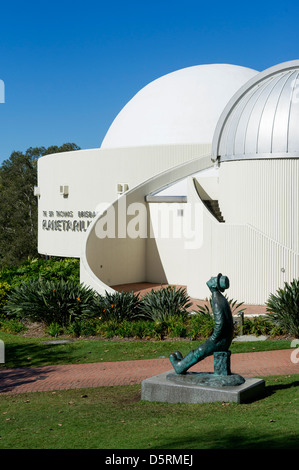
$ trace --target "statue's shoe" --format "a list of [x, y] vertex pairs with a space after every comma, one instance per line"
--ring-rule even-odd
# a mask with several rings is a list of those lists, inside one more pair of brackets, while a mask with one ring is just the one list
[[181, 353], [179, 353], [180, 355], [180, 360], [177, 356], [177, 352], [175, 353], [171, 353], [169, 356], [170, 361], [174, 369], [177, 374], [181, 374], [185, 372], [185, 368], [181, 361], [182, 358], [183, 360]]

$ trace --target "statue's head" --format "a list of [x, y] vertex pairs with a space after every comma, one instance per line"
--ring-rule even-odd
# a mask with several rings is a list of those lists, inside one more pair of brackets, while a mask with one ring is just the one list
[[225, 289], [229, 288], [229, 279], [227, 276], [223, 276], [220, 272], [217, 277], [211, 277], [207, 284], [211, 292], [218, 290], [223, 293]]

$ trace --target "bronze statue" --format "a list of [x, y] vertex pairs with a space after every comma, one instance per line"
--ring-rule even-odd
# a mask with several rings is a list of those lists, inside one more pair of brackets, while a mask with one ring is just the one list
[[231, 310], [228, 301], [222, 294], [229, 286], [229, 280], [227, 276], [223, 276], [220, 272], [217, 277], [212, 277], [207, 283], [212, 295], [211, 303], [215, 322], [215, 327], [211, 336], [202, 344], [196, 349], [189, 352], [184, 358], [179, 351], [171, 353], [169, 357], [174, 369], [177, 374], [185, 374], [188, 369], [205, 358], [215, 353], [228, 353], [226, 354], [214, 354], [215, 369], [218, 360], [219, 365], [215, 371], [216, 375], [230, 375], [230, 367], [228, 362], [224, 364], [222, 355], [229, 361], [230, 354], [229, 349], [233, 336], [233, 320]]

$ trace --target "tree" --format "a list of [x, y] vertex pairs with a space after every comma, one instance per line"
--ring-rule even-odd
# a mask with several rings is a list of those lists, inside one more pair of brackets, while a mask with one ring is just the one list
[[79, 150], [79, 147], [73, 143], [66, 143], [59, 147], [57, 146], [29, 148], [25, 153], [17, 151], [13, 152], [9, 158], [3, 162], [0, 168], [0, 266], [18, 264], [30, 257], [34, 257], [38, 255], [37, 250], [37, 199], [34, 195], [34, 188], [37, 184], [37, 161], [41, 156], [49, 154], [75, 150]]

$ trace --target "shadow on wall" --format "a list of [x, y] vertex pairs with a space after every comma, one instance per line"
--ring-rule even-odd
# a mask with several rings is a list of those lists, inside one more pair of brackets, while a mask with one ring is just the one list
[[150, 211], [148, 210], [148, 237], [146, 243], [146, 278], [147, 282], [157, 283], [164, 284], [168, 284], [168, 280], [165, 272], [158, 248], [156, 239], [149, 236], [153, 231], [152, 221], [150, 219]]

